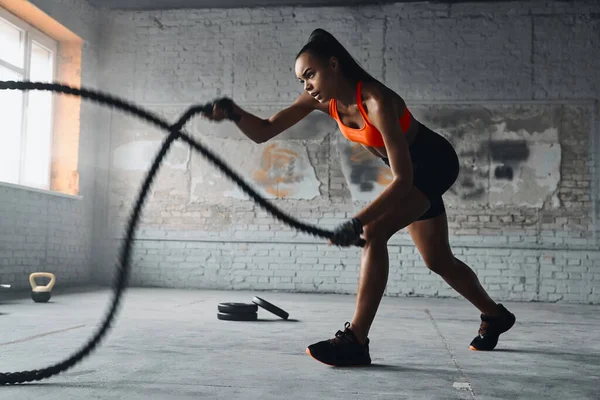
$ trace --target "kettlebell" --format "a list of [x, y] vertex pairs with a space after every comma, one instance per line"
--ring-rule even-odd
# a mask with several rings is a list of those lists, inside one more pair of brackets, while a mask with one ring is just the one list
[[[31, 274], [29, 278], [29, 282], [32, 289], [31, 296], [32, 300], [37, 303], [45, 303], [49, 301], [51, 297], [51, 291], [55, 283], [55, 275], [51, 273], [45, 272], [37, 272]], [[34, 280], [41, 277], [50, 278], [50, 282], [44, 286], [38, 286]]]

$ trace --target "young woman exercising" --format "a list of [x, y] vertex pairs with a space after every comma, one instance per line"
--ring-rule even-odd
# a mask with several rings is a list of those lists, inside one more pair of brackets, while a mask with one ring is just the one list
[[359, 143], [389, 166], [394, 179], [369, 205], [356, 214], [354, 218], [338, 226], [330, 243], [341, 246], [352, 246], [363, 236], [366, 242], [362, 249], [360, 273], [355, 312], [351, 323], [346, 322], [344, 331], [338, 331], [334, 338], [321, 341], [308, 346], [307, 353], [321, 362], [334, 366], [366, 365], [371, 363], [368, 334], [386, 287], [389, 267], [387, 242], [396, 233], [406, 227], [429, 270], [438, 274], [453, 288], [475, 306], [481, 313], [481, 324], [477, 335], [470, 343], [471, 350], [491, 350], [495, 348], [499, 335], [510, 329], [515, 322], [515, 316], [502, 305], [494, 302], [482, 287], [476, 275], [466, 264], [454, 257], [449, 244], [447, 220], [442, 195], [454, 184], [459, 172], [459, 162], [456, 152], [447, 140], [415, 119], [400, 96], [369, 75], [331, 34], [321, 29], [316, 29], [296, 57], [295, 72], [305, 91], [288, 107], [265, 120], [245, 111], [230, 100], [216, 102], [212, 114], [204, 116], [214, 121], [231, 119], [243, 133], [256, 143], [266, 142], [292, 126], [316, 109], [326, 113], [336, 120], [341, 132], [348, 140]]

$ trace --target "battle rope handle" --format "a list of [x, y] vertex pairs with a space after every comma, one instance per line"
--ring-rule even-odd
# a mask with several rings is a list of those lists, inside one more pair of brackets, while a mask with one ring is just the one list
[[[130, 270], [131, 252], [134, 233], [137, 227], [145, 200], [162, 161], [173, 142], [177, 139], [181, 138], [219, 168], [240, 187], [258, 204], [276, 218], [297, 230], [327, 239], [332, 238], [333, 232], [302, 223], [287, 215], [258, 194], [221, 160], [209, 150], [195, 141], [181, 130], [190, 118], [199, 113], [212, 110], [213, 103], [190, 107], [175, 124], [170, 125], [158, 117], [133, 105], [113, 96], [96, 91], [82, 88], [78, 89], [56, 83], [0, 81], [0, 90], [6, 89], [19, 90], [45, 90], [74, 95], [89, 99], [100, 103], [114, 107], [139, 117], [170, 132], [154, 159], [150, 169], [147, 173], [139, 193], [126, 230], [126, 239], [120, 251], [119, 258], [118, 271], [113, 286], [113, 300], [101, 326], [87, 343], [80, 350], [64, 361], [43, 369], [10, 373], [0, 373], [0, 384], [15, 384], [42, 380], [67, 370], [91, 353], [105, 335], [116, 313], [122, 294], [126, 288]], [[366, 241], [362, 240], [358, 246], [363, 246]]]

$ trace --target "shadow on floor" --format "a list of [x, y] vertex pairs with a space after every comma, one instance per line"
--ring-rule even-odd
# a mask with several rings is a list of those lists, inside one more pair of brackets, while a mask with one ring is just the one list
[[283, 322], [281, 323], [290, 322], [300, 322], [300, 320], [294, 319], [286, 319], [288, 320], [280, 319], [260, 319], [260, 318], [255, 321], [249, 321], [252, 322], [262, 322], [260, 323], [267, 322]]
[[586, 354], [555, 351], [548, 349], [530, 348], [526, 349], [510, 348], [495, 349], [494, 352], [510, 353], [529, 354], [548, 356], [555, 358], [560, 358], [570, 362], [579, 362], [589, 364], [600, 367], [600, 355], [594, 354]]

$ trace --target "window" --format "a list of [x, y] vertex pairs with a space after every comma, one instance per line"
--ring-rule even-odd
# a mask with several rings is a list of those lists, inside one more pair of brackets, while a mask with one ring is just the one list
[[[51, 92], [38, 91], [0, 90], [0, 113], [2, 121], [0, 147], [0, 181], [49, 190], [52, 145], [53, 105], [53, 96]], [[18, 18], [0, 8], [0, 80], [51, 82], [55, 76], [58, 43]]]

